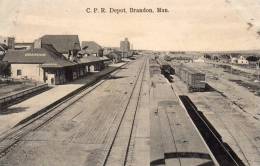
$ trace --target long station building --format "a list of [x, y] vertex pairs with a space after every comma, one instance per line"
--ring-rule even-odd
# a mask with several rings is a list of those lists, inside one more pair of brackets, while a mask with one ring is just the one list
[[102, 70], [104, 67], [104, 61], [107, 60], [100, 57], [96, 57], [88, 56], [79, 58], [77, 55], [78, 51], [80, 51], [80, 47], [79, 40], [77, 35], [46, 35], [34, 41], [34, 47], [30, 49], [26, 50], [9, 50], [4, 57], [3, 61], [10, 63], [11, 67], [11, 74], [13, 78], [24, 79], [29, 79], [50, 84], [54, 85], [61, 84], [71, 81], [83, 76], [87, 75], [87, 73]]

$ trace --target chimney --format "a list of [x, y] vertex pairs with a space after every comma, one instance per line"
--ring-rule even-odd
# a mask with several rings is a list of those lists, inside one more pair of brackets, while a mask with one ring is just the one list
[[34, 42], [34, 48], [42, 48], [42, 41], [40, 37], [38, 40], [37, 38]]

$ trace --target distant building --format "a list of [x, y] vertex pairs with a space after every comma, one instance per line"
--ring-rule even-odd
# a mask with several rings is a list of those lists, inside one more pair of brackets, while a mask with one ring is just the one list
[[244, 56], [240, 56], [237, 61], [238, 64], [249, 64], [249, 62]]
[[115, 51], [113, 49], [109, 47], [105, 47], [103, 50], [103, 54], [105, 55], [110, 54], [108, 53]]
[[238, 58], [236, 57], [232, 57], [231, 60], [232, 65], [233, 64], [237, 64], [238, 62]]
[[120, 50], [122, 53], [123, 57], [127, 57], [128, 55], [129, 50], [130, 52], [130, 41], [129, 43], [128, 38], [124, 38], [126, 39], [124, 41], [120, 41]]
[[42, 48], [43, 45], [53, 45], [53, 46], [58, 52], [62, 54], [68, 59], [72, 61], [75, 61], [77, 56], [77, 54], [81, 49], [78, 35], [45, 35], [40, 38], [34, 41], [34, 48]]
[[195, 62], [200, 63], [204, 63], [205, 61], [206, 60], [202, 57], [199, 57], [199, 58], [192, 60]]
[[0, 36], [0, 43], [5, 44], [8, 48], [9, 49], [14, 49], [15, 42], [15, 38], [13, 37], [6, 37]]
[[134, 51], [130, 51], [127, 53], [127, 57], [131, 57], [136, 53]]
[[102, 57], [103, 55], [103, 49], [100, 45], [93, 41], [82, 41], [82, 52], [86, 54], [95, 56]]
[[114, 51], [109, 53], [105, 56], [107, 57], [114, 63], [118, 63], [122, 61], [122, 53], [118, 51]]
[[120, 42], [120, 50], [124, 52], [126, 52], [130, 51], [130, 41], [129, 43], [128, 38], [125, 38], [125, 40]]

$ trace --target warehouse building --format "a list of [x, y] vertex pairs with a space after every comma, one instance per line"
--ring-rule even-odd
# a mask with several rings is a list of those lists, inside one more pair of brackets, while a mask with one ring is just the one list
[[67, 59], [71, 61], [76, 61], [77, 59], [77, 53], [81, 50], [80, 43], [78, 35], [45, 35], [38, 39], [34, 41], [34, 48], [42, 48], [44, 44], [45, 45], [51, 45], [60, 53]]
[[103, 49], [100, 45], [93, 41], [82, 41], [82, 52], [85, 54], [94, 56], [101, 57], [103, 56]]

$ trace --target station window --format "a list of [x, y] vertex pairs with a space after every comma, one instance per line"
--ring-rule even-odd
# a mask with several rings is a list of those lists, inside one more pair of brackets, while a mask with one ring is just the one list
[[19, 69], [17, 71], [17, 76], [18, 76], [22, 75], [22, 71], [23, 70]]

